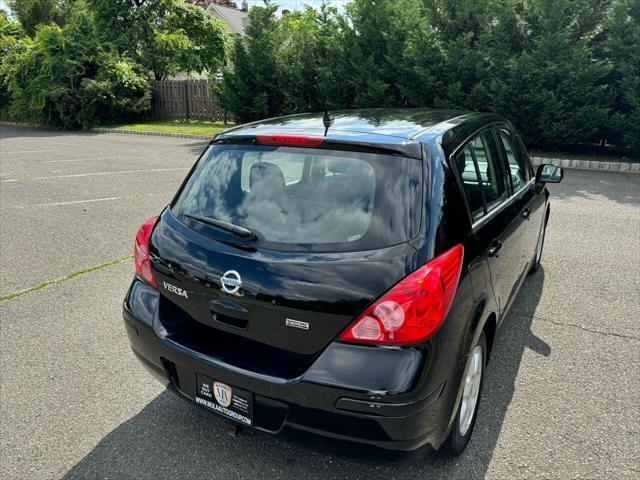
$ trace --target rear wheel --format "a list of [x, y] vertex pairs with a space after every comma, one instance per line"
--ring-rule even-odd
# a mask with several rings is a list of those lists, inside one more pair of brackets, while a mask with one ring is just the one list
[[541, 259], [546, 231], [546, 227], [548, 219], [548, 213], [544, 221], [538, 241], [535, 254], [534, 261], [528, 273], [531, 274], [535, 273], [539, 268], [541, 263]]
[[445, 452], [450, 455], [457, 456], [463, 452], [469, 441], [475, 424], [482, 388], [486, 363], [486, 339], [483, 332], [478, 341], [471, 350], [468, 356], [461, 386], [463, 390], [462, 396], [455, 420], [450, 433], [444, 445]]

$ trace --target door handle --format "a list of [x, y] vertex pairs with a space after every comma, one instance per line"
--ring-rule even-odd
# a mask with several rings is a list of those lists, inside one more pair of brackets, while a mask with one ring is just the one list
[[532, 212], [529, 208], [525, 208], [523, 212], [522, 213], [522, 217], [528, 220]]
[[498, 240], [494, 240], [488, 250], [488, 256], [493, 257], [499, 257], [499, 252], [503, 246], [503, 242]]

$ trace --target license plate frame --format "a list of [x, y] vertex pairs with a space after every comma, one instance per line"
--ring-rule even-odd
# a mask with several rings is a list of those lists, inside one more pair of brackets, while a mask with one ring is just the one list
[[249, 426], [253, 426], [253, 393], [246, 391], [226, 383], [201, 374], [196, 374], [196, 394], [195, 399], [196, 403], [220, 415], [225, 418], [233, 420], [241, 424]]

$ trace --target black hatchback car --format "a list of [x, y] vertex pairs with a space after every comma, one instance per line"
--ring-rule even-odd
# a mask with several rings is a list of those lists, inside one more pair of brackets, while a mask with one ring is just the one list
[[142, 225], [135, 240], [136, 275], [124, 301], [124, 321], [134, 353], [155, 376], [177, 394], [238, 424], [276, 434], [286, 425], [329, 436], [398, 450], [411, 450], [427, 444], [455, 455], [463, 452], [473, 430], [486, 364], [496, 333], [527, 273], [538, 269], [550, 210], [545, 183], [562, 180], [561, 168], [544, 164], [534, 173], [528, 155], [512, 126], [504, 118], [490, 114], [408, 109], [337, 112], [327, 129], [320, 114], [307, 114], [284, 117], [240, 126], [219, 134], [209, 144], [164, 212]]

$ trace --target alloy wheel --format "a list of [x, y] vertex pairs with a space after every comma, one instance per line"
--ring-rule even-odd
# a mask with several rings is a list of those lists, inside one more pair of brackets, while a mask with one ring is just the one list
[[482, 376], [483, 360], [483, 353], [480, 345], [476, 345], [469, 356], [465, 370], [464, 383], [464, 388], [460, 411], [458, 428], [461, 436], [465, 435], [469, 429], [472, 423], [477, 406]]

